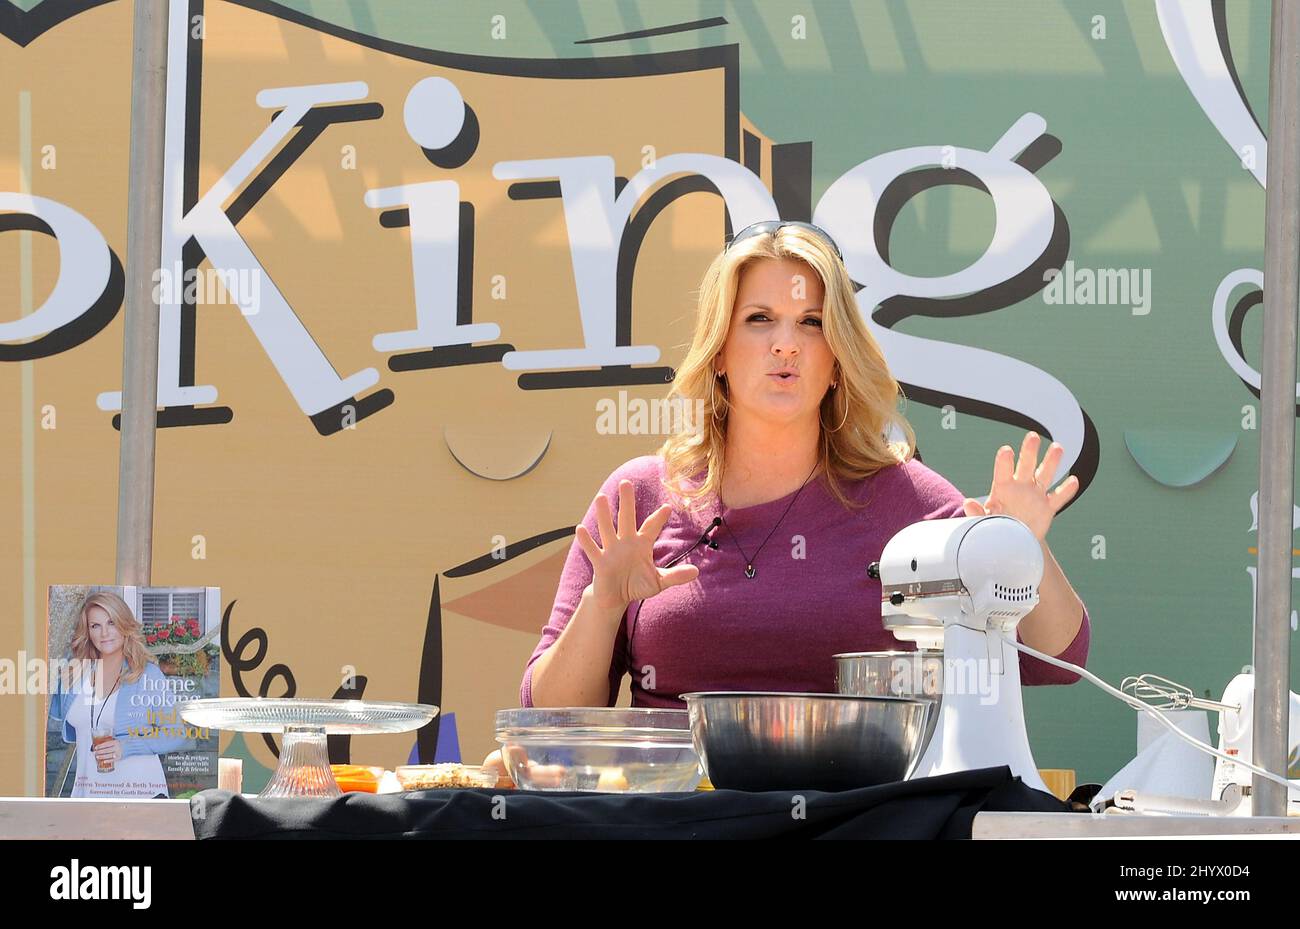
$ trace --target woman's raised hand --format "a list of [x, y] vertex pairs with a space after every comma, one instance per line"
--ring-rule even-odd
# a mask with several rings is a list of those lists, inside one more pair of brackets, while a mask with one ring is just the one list
[[617, 531], [614, 525], [609, 501], [604, 494], [598, 494], [595, 501], [597, 524], [604, 546], [600, 548], [584, 524], [577, 525], [576, 538], [593, 566], [592, 592], [599, 603], [622, 611], [631, 601], [648, 599], [671, 586], [689, 582], [698, 576], [698, 567], [684, 563], [665, 570], [653, 564], [653, 544], [672, 513], [672, 506], [665, 504], [652, 513], [637, 529], [634, 490], [631, 480], [621, 480], [619, 486], [619, 507]]
[[996, 454], [990, 493], [985, 503], [969, 498], [964, 501], [966, 516], [1005, 514], [1021, 519], [1040, 541], [1044, 540], [1053, 519], [1060, 509], [1074, 497], [1080, 486], [1079, 477], [1069, 475], [1053, 490], [1048, 490], [1065, 449], [1057, 443], [1051, 443], [1040, 465], [1038, 459], [1041, 440], [1036, 432], [1028, 432], [1023, 440], [1018, 463], [1012, 446], [1002, 446]]

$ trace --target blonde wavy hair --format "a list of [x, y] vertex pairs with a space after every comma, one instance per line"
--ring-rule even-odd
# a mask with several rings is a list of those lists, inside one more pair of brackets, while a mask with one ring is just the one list
[[[852, 282], [843, 262], [820, 236], [801, 227], [786, 225], [773, 232], [749, 236], [719, 254], [706, 270], [699, 292], [696, 324], [689, 350], [677, 370], [668, 398], [687, 403], [692, 410], [703, 404], [703, 421], [696, 430], [673, 433], [657, 452], [665, 461], [665, 486], [691, 509], [719, 491], [724, 463], [729, 404], [727, 379], [717, 377], [713, 363], [728, 335], [741, 274], [752, 263], [766, 259], [793, 259], [807, 264], [823, 283], [822, 332], [839, 367], [838, 387], [827, 391], [820, 408], [820, 476], [831, 493], [849, 510], [866, 503], [852, 501], [841, 486], [912, 458], [915, 451], [915, 434], [900, 409], [901, 389], [889, 370], [881, 350], [858, 311]], [[902, 435], [902, 440], [890, 440], [891, 430]]]
[[72, 657], [84, 661], [97, 660], [102, 656], [90, 639], [88, 612], [91, 607], [99, 607], [105, 611], [124, 640], [123, 651], [127, 669], [123, 676], [124, 682], [135, 682], [143, 674], [148, 663], [156, 663], [156, 658], [147, 650], [141, 623], [137, 620], [128, 604], [118, 595], [109, 591], [99, 591], [86, 597], [80, 609], [79, 621], [72, 638], [71, 649]]

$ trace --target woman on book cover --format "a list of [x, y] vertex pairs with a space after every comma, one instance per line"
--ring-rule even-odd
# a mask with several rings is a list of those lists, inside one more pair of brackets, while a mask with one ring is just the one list
[[52, 701], [51, 714], [61, 719], [64, 742], [76, 744], [77, 765], [72, 797], [109, 797], [166, 798], [169, 794], [160, 755], [195, 747], [193, 740], [175, 736], [168, 730], [183, 726], [176, 711], [176, 698], [154, 656], [147, 651], [142, 628], [126, 602], [114, 592], [99, 591], [85, 598], [72, 640], [71, 653], [82, 669]]

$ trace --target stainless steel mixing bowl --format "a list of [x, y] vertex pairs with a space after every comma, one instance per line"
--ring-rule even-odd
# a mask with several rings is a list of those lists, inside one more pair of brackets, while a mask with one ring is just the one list
[[920, 700], [898, 697], [875, 697], [803, 693], [703, 692], [681, 695], [687, 704], [694, 746], [709, 780], [715, 788], [749, 790], [841, 790], [905, 780], [919, 758], [926, 717], [926, 704]]
[[899, 696], [922, 700], [929, 706], [922, 746], [922, 755], [937, 726], [943, 691], [943, 652], [939, 650], [900, 651], [887, 651], [846, 653], [832, 656], [836, 663], [836, 689], [839, 694], [865, 696]]

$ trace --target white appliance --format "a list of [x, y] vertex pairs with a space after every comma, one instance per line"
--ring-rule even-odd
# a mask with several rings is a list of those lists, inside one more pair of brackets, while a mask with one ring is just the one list
[[1038, 773], [1027, 738], [1021, 692], [1018, 653], [1006, 640], [1015, 640], [1017, 623], [1037, 605], [1044, 563], [1040, 542], [1022, 522], [1007, 515], [992, 515], [923, 521], [907, 526], [892, 537], [868, 572], [882, 582], [882, 622], [898, 639], [917, 643], [917, 647], [944, 651], [944, 681], [938, 726], [910, 777], [923, 777], [964, 770], [1006, 765], [1029, 786], [1050, 793]]
[[[1252, 734], [1255, 679], [1253, 672], [1248, 670], [1235, 676], [1225, 689], [1221, 702], [1225, 706], [1219, 710], [1219, 750], [1233, 756], [1239, 761], [1249, 763], [1253, 761]], [[1240, 787], [1241, 800], [1229, 815], [1248, 816], [1252, 813], [1251, 789], [1253, 781], [1253, 773], [1238, 763], [1216, 758], [1211, 799], [1221, 800], [1234, 784]], [[1289, 724], [1288, 741], [1289, 769], [1294, 770], [1300, 750], [1300, 695], [1289, 692]], [[1287, 811], [1300, 813], [1300, 787], [1292, 786], [1288, 789]]]

